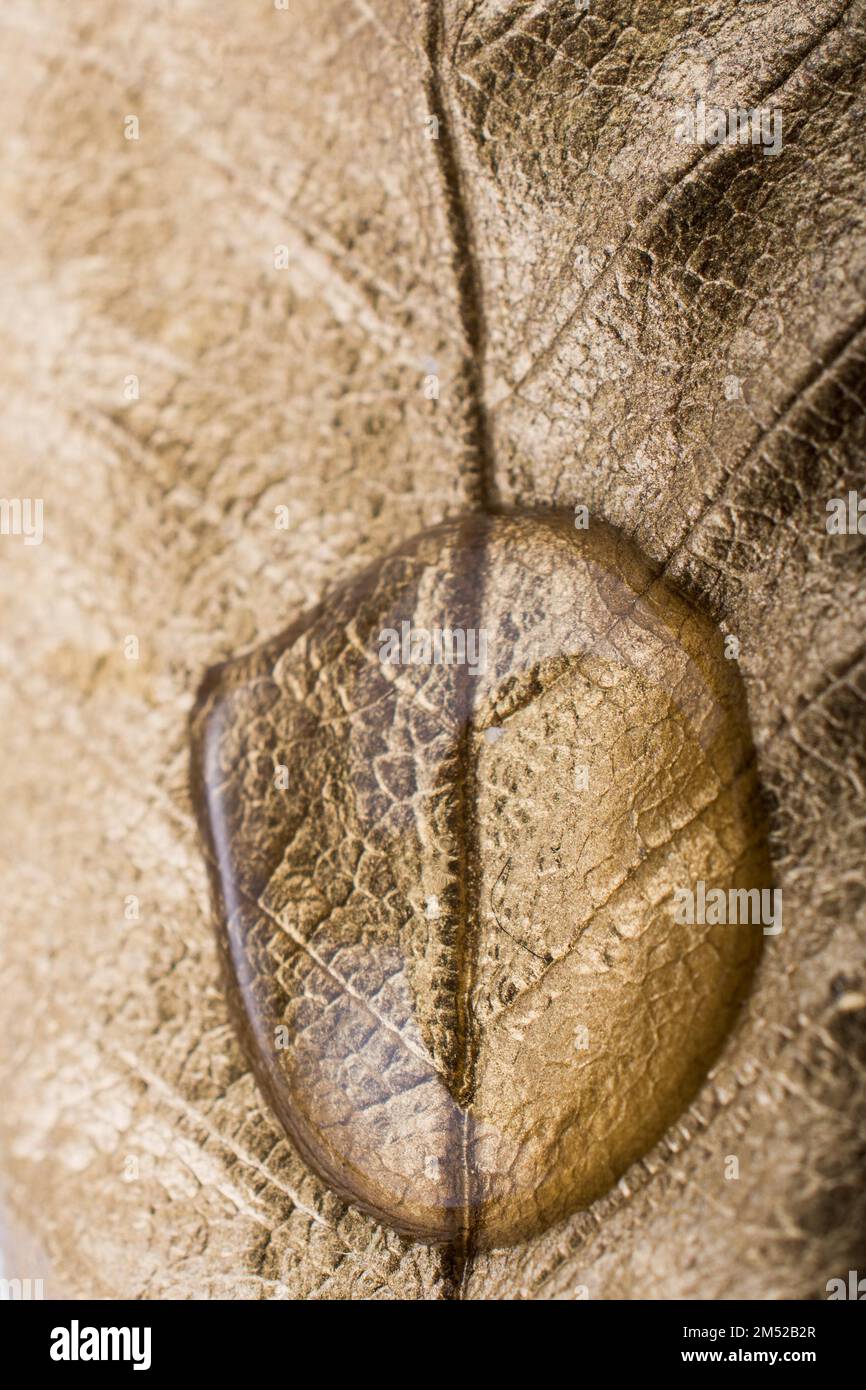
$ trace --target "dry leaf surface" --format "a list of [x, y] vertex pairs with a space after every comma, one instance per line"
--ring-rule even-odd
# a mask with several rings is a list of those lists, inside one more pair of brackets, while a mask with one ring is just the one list
[[[827, 534], [825, 502], [862, 484], [866, 326], [863, 173], [865, 11], [861, 0], [680, 6], [599, 0], [586, 13], [569, 3], [332, 6], [298, 0], [288, 12], [190, 0], [182, 5], [8, 0], [0, 20], [10, 79], [3, 85], [3, 496], [45, 498], [45, 543], [0, 537], [3, 630], [3, 913], [0, 1136], [7, 1272], [47, 1276], [47, 1290], [93, 1296], [434, 1298], [797, 1297], [822, 1295], [826, 1279], [864, 1264], [864, 990], [863, 538]], [[501, 1238], [464, 1261], [397, 1229], [334, 1188], [277, 1121], [236, 1038], [221, 980], [188, 774], [188, 715], [207, 669], [271, 640], [429, 528], [499, 506], [523, 513], [579, 505], [617, 529], [687, 595], [697, 620], [735, 635], [758, 772], [770, 805], [772, 876], [785, 895], [785, 931], [767, 942], [734, 1030], [675, 1118], [656, 1089], [648, 1132], [620, 1151], [630, 1166], [607, 1194], [576, 1211], [551, 1187], [539, 1226], [525, 1234], [522, 1177], [500, 1202]], [[551, 849], [513, 813], [556, 795], [550, 728], [600, 716], [577, 681], [496, 713], [522, 746], [511, 773], [507, 738], [477, 748], [479, 863], [490, 877], [511, 857], [509, 875], [476, 885], [491, 919], [510, 896], [535, 899], [570, 932], [583, 911], [578, 884], [560, 913], [553, 874], [533, 884], [519, 875]], [[673, 114], [698, 93], [708, 102], [781, 111], [783, 149], [680, 146]], [[504, 943], [477, 983], [479, 1012], [501, 1010], [510, 990], [545, 987]], [[449, 1031], [421, 980], [430, 958], [405, 950], [424, 1053], [447, 1070]], [[417, 868], [441, 879], [446, 932], [452, 876], [448, 836]], [[479, 1043], [479, 1077], [507, 1057], [505, 1037], [488, 1057]], [[401, 900], [420, 907], [419, 883], [400, 883]], [[622, 699], [644, 706], [630, 667]], [[123, 139], [128, 114], [140, 117], [140, 140]], [[497, 811], [497, 777], [508, 776], [510, 797]], [[712, 824], [707, 810], [671, 844]], [[725, 1181], [725, 1156], [738, 1156], [740, 1179]]]

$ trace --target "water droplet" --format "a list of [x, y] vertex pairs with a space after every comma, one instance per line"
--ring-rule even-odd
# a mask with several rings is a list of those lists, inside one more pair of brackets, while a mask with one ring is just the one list
[[[422, 534], [345, 586], [275, 640], [214, 670], [205, 682], [193, 720], [195, 793], [211, 872], [232, 1011], [255, 1073], [274, 1110], [312, 1168], [352, 1201], [410, 1236], [477, 1247], [516, 1240], [597, 1199], [658, 1140], [692, 1099], [724, 1042], [762, 947], [761, 926], [676, 925], [673, 892], [702, 880], [725, 889], [769, 885], [769, 869], [742, 683], [717, 630], [654, 574], [633, 549], [595, 518], [587, 530], [534, 518], [473, 517]], [[277, 764], [292, 771], [285, 787], [274, 785]], [[273, 1046], [276, 1027], [287, 1029], [288, 1047]]]

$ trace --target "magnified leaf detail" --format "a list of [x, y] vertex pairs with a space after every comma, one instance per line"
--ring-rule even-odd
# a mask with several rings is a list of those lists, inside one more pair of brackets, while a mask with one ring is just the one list
[[234, 1015], [259, 1083], [308, 1162], [341, 1194], [405, 1234], [467, 1250], [511, 1243], [592, 1202], [653, 1144], [693, 1097], [730, 1029], [760, 953], [760, 925], [679, 925], [673, 911], [674, 893], [701, 880], [725, 890], [768, 886], [769, 870], [751, 741], [736, 663], [725, 659], [722, 636], [659, 578], [621, 538], [598, 522], [585, 531], [533, 517], [471, 516], [422, 534], [349, 584], [275, 640], [211, 672], [194, 715], [195, 775]]

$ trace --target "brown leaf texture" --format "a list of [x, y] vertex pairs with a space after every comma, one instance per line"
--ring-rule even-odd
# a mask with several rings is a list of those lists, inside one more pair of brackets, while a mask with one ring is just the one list
[[[0, 972], [0, 1166], [6, 1275], [46, 1276], [46, 1292], [102, 1297], [399, 1298], [803, 1298], [866, 1260], [863, 801], [863, 537], [827, 534], [825, 502], [862, 485], [866, 280], [863, 183], [866, 14], [862, 0], [679, 6], [623, 0], [340, 5], [234, 6], [9, 1], [3, 8], [4, 256], [2, 496], [44, 498], [44, 544], [3, 534], [3, 936]], [[678, 878], [745, 874], [782, 888], [785, 929], [761, 944], [720, 926], [684, 939], [665, 905]], [[382, 669], [372, 640], [389, 617], [426, 626], [461, 607], [505, 640], [480, 684], [454, 671]], [[773, 107], [782, 117], [782, 150], [677, 144], [674, 112], [699, 96], [722, 107]], [[219, 808], [242, 895], [222, 913], [221, 967], [196, 813]], [[201, 808], [190, 801], [188, 719], [204, 679], [197, 720]], [[578, 657], [563, 615], [586, 603], [592, 657]], [[644, 596], [605, 638], [618, 590]], [[274, 757], [292, 770], [293, 793], [273, 787]], [[295, 1045], [275, 1051], [266, 1032], [283, 1021]], [[720, 632], [739, 638], [737, 663], [722, 657]], [[590, 765], [590, 791], [574, 791], [575, 764]], [[721, 720], [708, 736], [699, 717], [705, 699]], [[577, 504], [591, 512], [586, 534], [567, 519]], [[543, 653], [520, 647], [540, 627]]]
[[[195, 719], [196, 771], [236, 1010], [253, 1065], [285, 1127], [330, 1183], [405, 1234], [450, 1243], [462, 1262], [477, 1248], [512, 1243], [600, 1195], [663, 1132], [697, 1088], [727, 1031], [756, 961], [762, 933], [750, 925], [675, 926], [672, 888], [702, 879], [725, 889], [767, 887], [769, 874], [753, 757], [739, 685], [718, 636], [600, 527], [580, 543], [560, 525], [507, 518], [480, 518], [442, 527], [397, 553], [262, 651], [221, 668], [209, 682]], [[462, 631], [475, 664], [383, 661], [381, 634]]]

